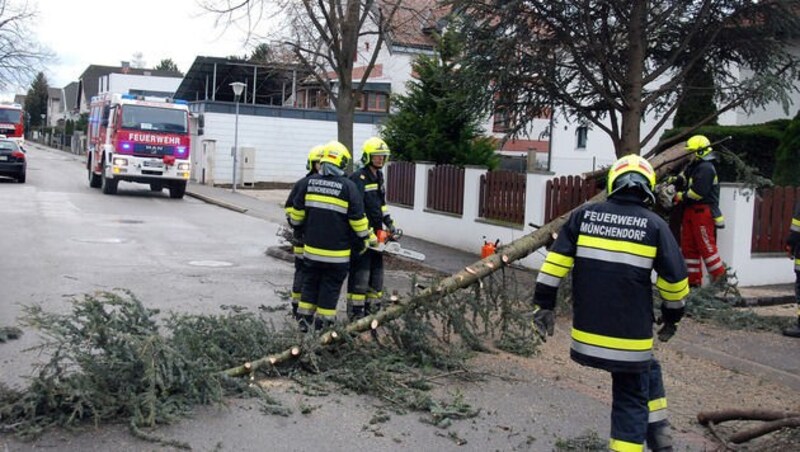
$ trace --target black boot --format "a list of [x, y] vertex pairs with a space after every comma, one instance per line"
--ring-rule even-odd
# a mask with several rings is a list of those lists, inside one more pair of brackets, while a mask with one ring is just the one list
[[299, 319], [297, 312], [298, 308], [298, 304], [296, 301], [292, 301], [291, 304], [291, 312], [292, 318], [300, 320]]
[[365, 307], [363, 306], [351, 306], [349, 314], [349, 321], [354, 322], [366, 316]]
[[319, 317], [314, 318], [314, 327], [315, 331], [320, 331], [322, 330], [331, 328], [333, 326], [334, 322], [331, 320]]
[[650, 450], [656, 452], [673, 452], [673, 441], [671, 433], [671, 427], [668, 421], [664, 421], [648, 425], [647, 438], [647, 445]]
[[304, 333], [308, 332], [310, 328], [314, 321], [313, 315], [298, 315], [297, 317], [299, 330]]
[[783, 330], [783, 334], [786, 336], [791, 337], [796, 337], [800, 338], [800, 317], [798, 317], [798, 319], [797, 323], [793, 326]]

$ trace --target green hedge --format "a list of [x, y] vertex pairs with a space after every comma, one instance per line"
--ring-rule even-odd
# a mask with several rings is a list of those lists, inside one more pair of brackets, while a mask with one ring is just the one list
[[[758, 173], [767, 178], [772, 178], [776, 167], [776, 151], [786, 130], [792, 121], [788, 119], [780, 119], [761, 124], [738, 126], [710, 126], [702, 127], [694, 133], [705, 135], [713, 142], [728, 136], [733, 138], [724, 143], [724, 147], [736, 154], [747, 164], [757, 169]], [[719, 159], [716, 164], [720, 182], [737, 182], [737, 172], [734, 166], [725, 159]], [[678, 134], [682, 129], [671, 129], [664, 132], [662, 140]]]

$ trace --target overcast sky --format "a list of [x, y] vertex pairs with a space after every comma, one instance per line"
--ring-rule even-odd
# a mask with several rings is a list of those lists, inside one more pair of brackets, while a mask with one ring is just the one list
[[[245, 33], [239, 29], [214, 27], [214, 15], [205, 12], [194, 0], [29, 0], [38, 10], [37, 20], [32, 29], [39, 41], [55, 53], [58, 61], [48, 64], [45, 74], [51, 87], [62, 87], [78, 78], [89, 64], [119, 66], [121, 61], [132, 61], [134, 53], [141, 52], [146, 67], [150, 68], [158, 64], [162, 59], [171, 58], [185, 74], [197, 55], [214, 56], [245, 55], [251, 50], [244, 47]], [[17, 88], [17, 93], [25, 93], [30, 86]]]

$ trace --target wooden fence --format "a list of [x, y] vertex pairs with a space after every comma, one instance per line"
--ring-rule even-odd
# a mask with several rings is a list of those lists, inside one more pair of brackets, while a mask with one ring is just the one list
[[788, 187], [774, 187], [759, 190], [755, 200], [751, 252], [784, 252], [784, 242], [789, 233], [795, 203], [800, 199], [800, 187]]
[[428, 173], [427, 208], [433, 210], [461, 215], [463, 214], [464, 192], [464, 179], [465, 173], [464, 169], [453, 165], [440, 165], [429, 169]]
[[579, 176], [562, 176], [557, 178], [547, 181], [546, 186], [545, 209], [545, 224], [568, 212], [594, 196], [600, 191], [594, 179], [585, 180]]
[[411, 162], [396, 161], [391, 163], [387, 169], [387, 202], [409, 207], [414, 207], [415, 176], [415, 164]]
[[517, 224], [524, 224], [525, 210], [526, 175], [514, 172], [504, 171], [490, 171], [480, 177], [479, 217]]

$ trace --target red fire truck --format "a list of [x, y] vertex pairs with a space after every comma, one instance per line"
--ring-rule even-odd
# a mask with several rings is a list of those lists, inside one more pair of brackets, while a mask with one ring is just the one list
[[5, 137], [14, 140], [21, 146], [23, 146], [24, 138], [24, 131], [23, 108], [20, 104], [8, 103], [0, 104], [0, 134], [5, 135]]
[[90, 187], [101, 188], [104, 194], [116, 194], [119, 181], [125, 181], [149, 184], [152, 191], [160, 192], [164, 188], [169, 188], [170, 198], [183, 198], [190, 173], [190, 155], [189, 114], [187, 102], [183, 101], [126, 94], [106, 94], [92, 97], [88, 128], [87, 153], [86, 165]]

